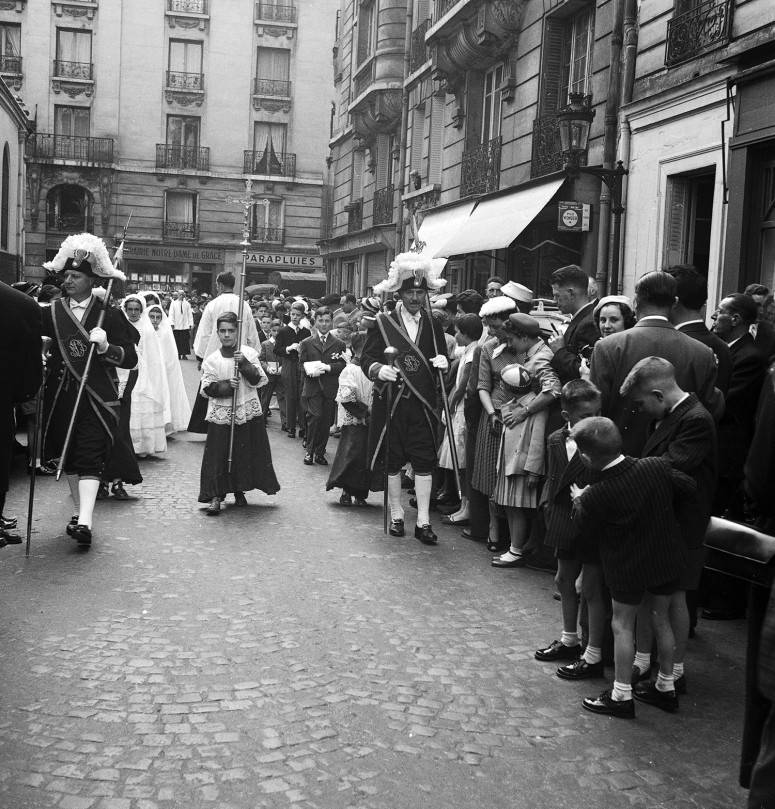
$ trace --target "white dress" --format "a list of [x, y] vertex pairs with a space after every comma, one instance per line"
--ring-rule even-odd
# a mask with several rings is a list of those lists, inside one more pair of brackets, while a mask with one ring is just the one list
[[[452, 425], [459, 469], [465, 469], [465, 458], [466, 426], [464, 412], [464, 401], [462, 398], [452, 413]], [[460, 384], [466, 369], [472, 361], [475, 348], [478, 344], [471, 342], [465, 349], [463, 354], [460, 358], [457, 370], [455, 387], [457, 388]], [[439, 467], [446, 469], [453, 469], [452, 457], [449, 447], [449, 442], [446, 429], [439, 451]]]

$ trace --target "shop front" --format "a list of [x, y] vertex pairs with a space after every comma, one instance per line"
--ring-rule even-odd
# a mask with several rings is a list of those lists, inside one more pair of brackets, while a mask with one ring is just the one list
[[127, 286], [129, 291], [140, 290], [151, 290], [163, 292], [171, 292], [181, 289], [192, 292], [213, 294], [215, 290], [215, 276], [224, 269], [225, 254], [222, 249], [164, 245], [160, 244], [147, 244], [127, 241], [124, 247], [124, 271], [127, 277]]
[[246, 285], [274, 283], [282, 273], [304, 274], [315, 273], [320, 274], [323, 270], [323, 260], [318, 253], [293, 253], [261, 252], [257, 251], [248, 253], [246, 267]]
[[369, 295], [374, 286], [386, 276], [387, 269], [395, 254], [395, 229], [388, 232], [383, 227], [333, 238], [323, 244], [329, 293], [339, 293], [346, 290], [360, 298]]

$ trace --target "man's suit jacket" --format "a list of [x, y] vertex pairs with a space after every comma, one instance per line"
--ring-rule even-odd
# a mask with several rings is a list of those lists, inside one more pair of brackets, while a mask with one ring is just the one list
[[325, 346], [317, 333], [301, 341], [299, 353], [299, 362], [303, 363], [317, 360], [331, 366], [330, 370], [317, 377], [310, 377], [305, 373], [301, 396], [308, 397], [319, 395], [332, 400], [336, 397], [338, 386], [338, 378], [347, 363], [342, 354], [346, 349], [345, 343], [329, 334]]
[[772, 324], [767, 321], [758, 321], [756, 329], [756, 335], [754, 342], [757, 349], [768, 361], [775, 359], [775, 329]]
[[298, 353], [294, 351], [288, 352], [288, 346], [296, 343], [300, 343], [305, 339], [311, 336], [310, 330], [300, 326], [296, 332], [289, 324], [279, 329], [275, 341], [275, 353], [285, 362], [286, 360], [297, 361], [299, 357]]
[[708, 329], [704, 323], [694, 322], [695, 323], [682, 324], [676, 327], [680, 331], [707, 346], [713, 351], [717, 362], [717, 373], [715, 386], [726, 396], [732, 371], [732, 359], [729, 347], [722, 339]]
[[602, 413], [616, 423], [622, 433], [624, 454], [640, 456], [648, 435], [649, 417], [638, 412], [627, 398], [620, 395], [619, 390], [626, 377], [637, 362], [649, 356], [657, 356], [668, 360], [675, 368], [677, 384], [685, 391], [696, 393], [701, 403], [713, 414], [721, 405], [721, 393], [715, 390], [716, 364], [713, 352], [706, 346], [677, 330], [666, 320], [649, 318], [640, 321], [632, 328], [599, 340], [595, 346], [591, 361], [591, 380], [602, 391]]
[[713, 419], [694, 394], [692, 394], [662, 419], [651, 433], [643, 449], [643, 456], [661, 457], [669, 462], [672, 467], [692, 477], [698, 486], [694, 494], [686, 495], [677, 502], [676, 513], [684, 541], [689, 548], [698, 548], [702, 545], [710, 516], [717, 483], [718, 466], [716, 428]]
[[593, 300], [580, 309], [569, 323], [564, 334], [565, 346], [556, 352], [551, 364], [558, 375], [562, 384], [564, 384], [572, 379], [578, 379], [581, 361], [579, 352], [586, 347], [591, 348], [600, 338], [600, 334], [594, 322], [593, 313], [597, 300]]
[[[762, 530], [775, 536], [775, 363], [767, 373], [762, 390], [756, 418], [756, 426], [745, 466], [746, 489], [754, 501], [764, 523]], [[773, 672], [775, 675], [775, 656], [773, 662]], [[775, 688], [775, 677], [772, 684]]]
[[[42, 378], [41, 343], [42, 326], [41, 309], [35, 300], [0, 281], [0, 368], [3, 381], [1, 398], [7, 404], [25, 401], [34, 397], [39, 389]], [[3, 430], [10, 425], [2, 424]]]
[[719, 425], [719, 451], [721, 475], [734, 480], [742, 479], [744, 462], [753, 437], [756, 411], [766, 371], [766, 360], [756, 347], [750, 333], [746, 333], [730, 347], [732, 358], [732, 374], [726, 400], [726, 408]]

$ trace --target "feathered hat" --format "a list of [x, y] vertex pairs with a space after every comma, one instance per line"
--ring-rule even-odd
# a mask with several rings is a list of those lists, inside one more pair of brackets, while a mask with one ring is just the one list
[[106, 245], [102, 239], [90, 233], [82, 233], [69, 236], [65, 239], [53, 260], [43, 264], [44, 268], [52, 272], [58, 272], [71, 269], [96, 278], [115, 279], [125, 281], [125, 275], [114, 267], [110, 259]]
[[440, 277], [443, 268], [446, 263], [446, 259], [433, 259], [412, 251], [397, 255], [390, 265], [387, 278], [375, 286], [373, 290], [375, 295], [394, 292], [414, 288], [436, 291], [442, 288], [446, 284], [446, 280]]

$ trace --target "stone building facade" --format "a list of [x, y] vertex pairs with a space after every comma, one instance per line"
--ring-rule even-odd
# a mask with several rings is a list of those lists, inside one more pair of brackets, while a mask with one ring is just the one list
[[41, 265], [68, 233], [88, 228], [112, 243], [133, 213], [124, 256], [131, 283], [163, 289], [185, 287], [210, 292], [217, 271], [241, 267], [245, 179], [252, 179], [248, 281], [265, 283], [274, 271], [320, 271], [322, 267], [318, 246], [323, 179], [321, 167], [329, 131], [332, 76], [330, 63], [336, 0], [130, 0], [15, 0], [0, 3], [0, 24], [4, 52], [0, 56], [3, 77], [36, 111], [36, 129], [27, 142], [26, 276], [42, 275]]

